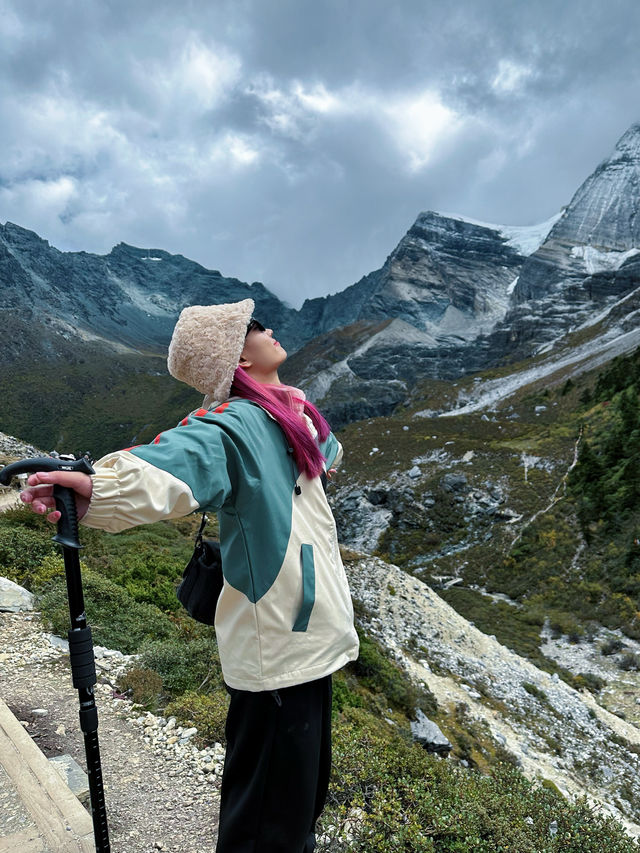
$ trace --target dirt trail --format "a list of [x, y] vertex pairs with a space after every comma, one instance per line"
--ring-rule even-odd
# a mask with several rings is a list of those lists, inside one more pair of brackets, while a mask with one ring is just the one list
[[[112, 699], [111, 687], [99, 683], [95, 691], [99, 713], [99, 736], [112, 848], [113, 853], [155, 853], [159, 850], [175, 853], [214, 853], [218, 806], [218, 791], [216, 782], [201, 783], [190, 768], [169, 761], [165, 755], [157, 754], [143, 739], [144, 729], [133, 721], [141, 713], [132, 710], [129, 702]], [[36, 615], [0, 613], [0, 694], [46, 756], [70, 753], [85, 770], [84, 745], [79, 727], [77, 692], [72, 688], [67, 655], [52, 649]], [[46, 716], [33, 715], [33, 709], [45, 709]]]

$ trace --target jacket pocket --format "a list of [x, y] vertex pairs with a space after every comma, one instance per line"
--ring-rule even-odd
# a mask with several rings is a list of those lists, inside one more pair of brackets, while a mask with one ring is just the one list
[[313, 607], [315, 599], [315, 570], [313, 550], [313, 546], [309, 544], [301, 544], [301, 563], [303, 587], [303, 595], [302, 604], [292, 630], [296, 632], [306, 632], [309, 620]]

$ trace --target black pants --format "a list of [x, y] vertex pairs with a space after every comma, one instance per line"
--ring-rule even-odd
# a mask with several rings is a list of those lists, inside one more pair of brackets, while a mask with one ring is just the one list
[[331, 760], [331, 675], [319, 680], [275, 691], [254, 693], [229, 688], [231, 701], [226, 723], [227, 748], [222, 783], [217, 853], [311, 853], [315, 847], [315, 824], [324, 806], [329, 780]]

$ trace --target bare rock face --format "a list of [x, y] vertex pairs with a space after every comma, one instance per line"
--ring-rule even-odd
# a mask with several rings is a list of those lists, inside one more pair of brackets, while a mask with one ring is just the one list
[[524, 252], [497, 226], [473, 222], [428, 211], [421, 213], [380, 270], [373, 272], [342, 293], [304, 302], [299, 319], [303, 331], [314, 324], [315, 335], [355, 323], [373, 324], [398, 319], [414, 327], [425, 347], [458, 345], [489, 331], [505, 315], [509, 302], [509, 291], [524, 261]]
[[[259, 316], [270, 318], [285, 317], [292, 312], [260, 283], [248, 284], [205, 268], [195, 262], [159, 249], [143, 249], [120, 243], [105, 256], [82, 252], [61, 252], [33, 232], [9, 222], [0, 226], [0, 329], [7, 330], [7, 338], [26, 343], [25, 334], [15, 335], [17, 318], [37, 333], [21, 350], [31, 352], [46, 349], [42, 342], [52, 342], [53, 354], [60, 354], [61, 341], [71, 341], [79, 349], [90, 340], [161, 352], [166, 349], [179, 312], [188, 304], [210, 304], [254, 298]], [[5, 340], [0, 347], [5, 364], [23, 355], [18, 345], [9, 346]]]
[[509, 229], [429, 212], [421, 213], [382, 267], [342, 293], [305, 302], [300, 312], [299, 334], [304, 334], [313, 322], [316, 337], [293, 358], [285, 375], [303, 384], [310, 399], [321, 401], [335, 427], [356, 419], [388, 413], [407, 397], [407, 389], [424, 376], [449, 380], [483, 365], [484, 353], [469, 346], [488, 333], [505, 317], [510, 303], [510, 294], [530, 248], [523, 236], [532, 229]]
[[495, 346], [501, 339], [507, 351], [515, 355], [528, 355], [537, 347], [586, 322], [640, 285], [640, 124], [635, 124], [623, 135], [612, 153], [581, 186], [543, 244], [525, 262], [513, 292], [514, 304], [492, 337]]
[[444, 756], [447, 756], [453, 747], [436, 723], [428, 719], [420, 709], [416, 709], [416, 715], [417, 719], [411, 722], [411, 729], [414, 739], [421, 744], [427, 752], [434, 753]]
[[361, 310], [360, 317], [368, 319], [399, 318], [425, 332], [435, 342], [457, 342], [470, 340], [491, 329], [506, 314], [509, 298], [509, 288], [525, 260], [496, 227], [444, 216], [434, 212], [421, 214], [386, 262], [369, 301]]
[[629, 128], [618, 142], [612, 155], [601, 163], [594, 172], [578, 189], [564, 215], [552, 229], [549, 239], [592, 247], [605, 251], [624, 252], [635, 247], [640, 247], [640, 210], [637, 205], [640, 195], [640, 122]]

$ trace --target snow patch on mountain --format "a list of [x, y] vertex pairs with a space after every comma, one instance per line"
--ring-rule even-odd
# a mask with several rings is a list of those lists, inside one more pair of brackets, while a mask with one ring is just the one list
[[618, 270], [627, 259], [640, 253], [640, 249], [634, 248], [623, 252], [619, 251], [602, 251], [590, 245], [572, 246], [571, 253], [572, 257], [583, 258], [586, 270], [590, 274]]
[[495, 224], [473, 219], [462, 215], [444, 213], [440, 214], [454, 220], [462, 221], [482, 227], [488, 228], [498, 232], [504, 237], [507, 243], [521, 255], [526, 256], [533, 254], [542, 244], [546, 239], [552, 227], [563, 216], [561, 211], [543, 222], [528, 226], [515, 226]]
[[[477, 383], [475, 388], [459, 393], [457, 408], [439, 413], [439, 417], [447, 417], [471, 413], [492, 407], [510, 396], [521, 388], [549, 376], [566, 367], [577, 365], [571, 375], [575, 376], [588, 369], [592, 369], [617, 356], [630, 351], [640, 345], [640, 327], [622, 334], [618, 328], [612, 328], [605, 334], [574, 349], [565, 357], [544, 362], [526, 370], [494, 380]], [[432, 416], [433, 412], [416, 412], [414, 417]]]

